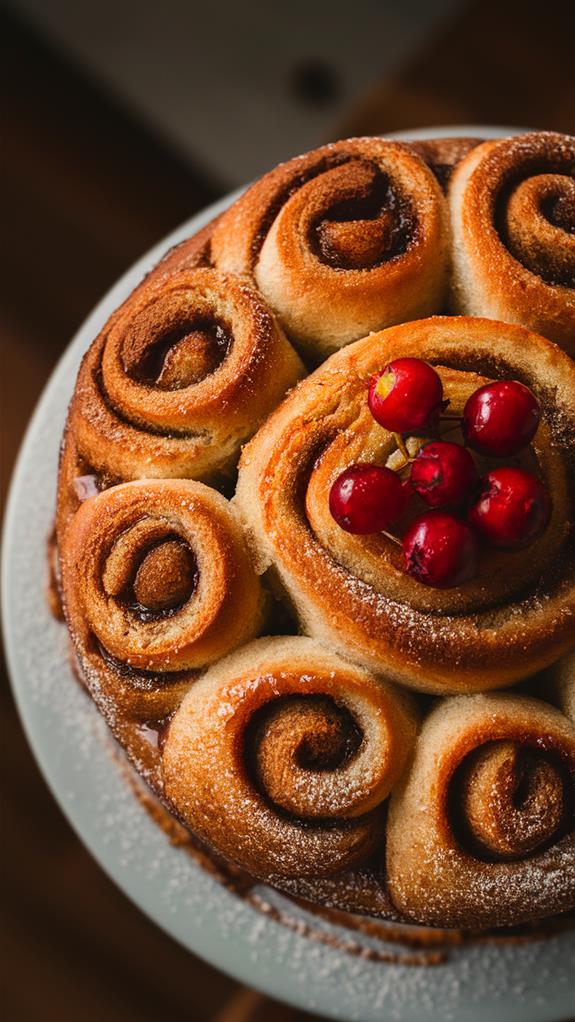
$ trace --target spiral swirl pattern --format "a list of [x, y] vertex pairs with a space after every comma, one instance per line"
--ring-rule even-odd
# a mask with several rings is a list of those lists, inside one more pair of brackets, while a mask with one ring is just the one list
[[526, 918], [528, 913], [549, 914], [575, 899], [575, 840], [573, 811], [575, 804], [575, 728], [556, 708], [525, 695], [491, 694], [450, 699], [437, 706], [424, 722], [413, 764], [392, 798], [387, 835], [388, 884], [394, 903], [408, 916], [433, 925], [442, 920], [442, 925], [503, 925]]
[[[263, 568], [272, 563], [295, 605], [304, 630], [401, 683], [432, 692], [472, 691], [509, 683], [546, 664], [572, 645], [575, 620], [573, 450], [563, 440], [575, 434], [575, 367], [555, 346], [517, 326], [446, 316], [387, 329], [338, 353], [303, 383], [273, 415], [242, 454], [236, 500], [257, 544]], [[387, 535], [353, 536], [340, 529], [330, 515], [328, 501], [331, 484], [343, 469], [357, 462], [396, 464], [395, 439], [375, 423], [367, 407], [366, 392], [371, 375], [394, 358], [414, 355], [435, 364], [453, 411], [461, 411], [469, 394], [485, 381], [484, 373], [523, 380], [543, 397], [551, 387], [555, 400], [541, 402], [549, 410], [530, 455], [530, 467], [542, 475], [555, 498], [551, 522], [526, 559], [523, 553], [484, 553], [480, 575], [475, 580], [444, 592], [430, 591], [402, 573], [400, 548]], [[399, 535], [407, 522], [399, 522]]]
[[448, 245], [446, 205], [438, 183], [429, 169], [408, 146], [372, 139], [356, 139], [327, 146], [283, 164], [257, 182], [221, 217], [212, 234], [211, 253], [215, 265], [227, 271], [250, 274], [292, 338], [316, 361], [348, 342], [387, 325], [439, 311], [447, 285]]
[[476, 848], [487, 856], [502, 859], [528, 855], [559, 833], [566, 813], [567, 796], [561, 770], [552, 762], [511, 741], [497, 741], [488, 743], [470, 756], [470, 761], [462, 767], [458, 794], [468, 833]]
[[383, 834], [382, 805], [403, 771], [415, 737], [415, 713], [410, 703], [390, 686], [357, 667], [344, 662], [308, 638], [261, 639], [213, 667], [192, 687], [171, 722], [162, 753], [163, 790], [180, 817], [213, 846], [258, 877], [325, 877], [368, 858]]
[[561, 344], [571, 355], [575, 354], [575, 138], [542, 132], [483, 144], [472, 150], [456, 169], [451, 180], [449, 198], [452, 220], [453, 304], [456, 311], [518, 322]]
[[198, 482], [150, 480], [117, 485], [84, 502], [68, 527], [62, 553], [65, 611], [81, 665], [95, 696], [103, 704], [109, 718], [121, 713], [145, 719], [163, 718], [177, 706], [195, 671], [254, 636], [262, 626], [264, 609], [262, 589], [248, 558], [239, 524], [225, 498]]
[[208, 478], [233, 466], [241, 445], [304, 370], [260, 296], [244, 282], [207, 268], [164, 274], [141, 286], [109, 322], [86, 355], [80, 371], [67, 423], [79, 456], [96, 472], [113, 476], [116, 481], [148, 477]]

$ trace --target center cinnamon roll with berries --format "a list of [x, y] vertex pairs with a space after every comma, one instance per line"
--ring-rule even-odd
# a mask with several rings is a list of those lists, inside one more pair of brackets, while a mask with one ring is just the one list
[[[574, 496], [575, 366], [557, 347], [519, 327], [483, 320], [447, 317], [406, 324], [366, 338], [333, 356], [288, 398], [242, 453], [236, 501], [259, 554], [261, 570], [268, 570], [295, 606], [303, 629], [356, 660], [404, 684], [430, 692], [474, 691], [510, 684], [556, 659], [573, 644], [575, 629], [575, 500]], [[540, 407], [541, 420], [530, 443], [512, 463], [478, 454], [472, 470], [483, 489], [466, 494], [483, 532], [463, 515], [430, 508], [416, 495], [404, 500], [404, 487], [412, 488], [404, 474], [410, 455], [401, 438], [374, 419], [373, 385], [386, 365], [415, 357], [426, 364], [439, 382], [446, 409], [437, 392], [429, 410], [436, 417], [407, 440], [413, 456], [438, 428], [445, 443], [478, 426], [472, 410], [490, 379], [516, 381], [521, 414], [523, 391]], [[357, 469], [386, 477], [387, 501], [376, 501], [377, 513], [394, 508], [396, 522], [378, 520], [368, 528], [342, 528], [332, 502], [339, 480]], [[508, 506], [515, 498], [509, 472], [538, 493], [553, 494], [548, 503], [519, 499], [515, 525], [508, 524]], [[495, 518], [495, 532], [516, 527], [520, 541], [515, 546], [487, 539]], [[499, 505], [502, 486], [513, 490], [503, 512]], [[442, 411], [454, 417], [441, 422]]]

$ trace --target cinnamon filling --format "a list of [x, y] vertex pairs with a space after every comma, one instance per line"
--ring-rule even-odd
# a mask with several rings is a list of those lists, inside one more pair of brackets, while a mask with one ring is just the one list
[[405, 251], [411, 239], [411, 218], [407, 202], [378, 168], [365, 162], [356, 161], [347, 165], [345, 184], [346, 197], [333, 203], [315, 224], [310, 242], [318, 257], [330, 266], [341, 269], [370, 269]]
[[305, 807], [306, 797], [303, 789], [306, 784], [306, 775], [340, 770], [348, 764], [361, 746], [362, 735], [350, 713], [328, 697], [318, 694], [306, 696], [290, 696], [279, 698], [261, 708], [254, 716], [246, 732], [245, 745], [250, 760], [249, 765], [258, 789], [277, 806], [297, 816], [307, 816]]
[[468, 846], [475, 855], [488, 861], [506, 861], [525, 857], [558, 840], [567, 829], [571, 808], [567, 773], [557, 756], [510, 740], [489, 742], [469, 755], [461, 766], [453, 783], [452, 815], [464, 846]]
[[[193, 595], [197, 587], [199, 574], [195, 557], [188, 544], [179, 536], [169, 535], [145, 545], [143, 549], [133, 551], [133, 559], [128, 572], [124, 571], [116, 579], [113, 559], [109, 559], [103, 581], [105, 589], [143, 622], [171, 615], [180, 609]], [[135, 546], [139, 537], [133, 536]], [[124, 535], [130, 540], [129, 532]]]
[[546, 218], [549, 222], [570, 234], [575, 234], [575, 181], [569, 194], [560, 195], [552, 198], [544, 205], [543, 212]]
[[515, 259], [550, 285], [575, 286], [575, 181], [564, 173], [534, 173], [534, 175], [509, 187], [499, 201], [496, 221], [500, 234]]
[[140, 562], [133, 584], [134, 597], [139, 605], [155, 613], [162, 613], [183, 605], [191, 596], [196, 586], [197, 570], [195, 559], [188, 545], [179, 539], [169, 539], [151, 549]]
[[393, 214], [383, 210], [377, 219], [359, 219], [351, 221], [325, 220], [317, 226], [317, 233], [322, 254], [326, 262], [344, 268], [360, 269], [375, 265], [392, 249], [395, 229]]
[[188, 321], [150, 341], [138, 350], [124, 348], [124, 366], [127, 373], [141, 382], [147, 383], [164, 390], [179, 390], [200, 382], [215, 371], [225, 359], [231, 344], [231, 336], [225, 325], [217, 321], [200, 320], [195, 322]]
[[263, 211], [258, 229], [255, 233], [251, 245], [252, 252], [251, 267], [255, 266], [264, 243], [274, 221], [284, 205], [290, 197], [308, 182], [320, 177], [324, 173], [334, 168], [344, 166], [350, 162], [350, 156], [346, 153], [333, 153], [326, 157], [320, 158], [316, 164], [297, 174], [281, 188], [277, 192], [273, 199]]

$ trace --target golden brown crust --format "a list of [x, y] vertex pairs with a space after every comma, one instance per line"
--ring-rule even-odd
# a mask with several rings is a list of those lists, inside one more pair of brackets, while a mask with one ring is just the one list
[[433, 174], [408, 146], [367, 137], [331, 144], [281, 165], [254, 184], [220, 219], [212, 234], [211, 250], [214, 263], [223, 270], [250, 275], [278, 315], [290, 338], [299, 344], [314, 361], [373, 330], [404, 320], [440, 311], [446, 293], [448, 240], [445, 202]]
[[497, 693], [446, 700], [433, 709], [422, 726], [413, 762], [392, 797], [387, 834], [388, 885], [395, 905], [408, 917], [434, 925], [505, 925], [547, 915], [575, 902], [575, 836], [571, 827], [575, 792], [575, 728], [557, 709], [531, 697]]
[[455, 311], [492, 317], [525, 325], [563, 346], [568, 353], [575, 355], [575, 137], [547, 132], [541, 132], [495, 141], [486, 142], [471, 151], [454, 172], [449, 187], [449, 200], [451, 215], [453, 273], [452, 300]]
[[[555, 345], [521, 328], [485, 320], [438, 317], [389, 329], [345, 348], [303, 382], [269, 419], [242, 454], [236, 500], [259, 553], [262, 568], [273, 566], [296, 608], [305, 631], [331, 644], [341, 652], [401, 683], [430, 692], [476, 691], [509, 684], [557, 659], [575, 640], [575, 498], [574, 494], [575, 366]], [[386, 463], [395, 447], [392, 435], [375, 424], [367, 406], [367, 387], [372, 374], [394, 358], [419, 355], [436, 366], [455, 412], [460, 411], [469, 393], [482, 381], [475, 372], [521, 379], [534, 389], [543, 406], [543, 422], [534, 445], [534, 456], [555, 497], [550, 527], [528, 553], [485, 555], [479, 579], [443, 593], [427, 589], [402, 573], [399, 548], [385, 536], [353, 537], [337, 527], [328, 512], [330, 482], [348, 465], [360, 461]]]
[[172, 719], [161, 753], [165, 794], [181, 819], [204, 839], [248, 871], [263, 879], [330, 876], [365, 860], [381, 841], [384, 826], [383, 803], [405, 767], [415, 736], [416, 712], [404, 696], [363, 669], [346, 663], [309, 638], [295, 637], [258, 640], [216, 665], [195, 684]]

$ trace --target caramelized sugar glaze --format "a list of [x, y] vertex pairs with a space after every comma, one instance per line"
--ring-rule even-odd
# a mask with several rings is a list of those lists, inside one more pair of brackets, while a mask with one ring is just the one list
[[[175, 821], [236, 868], [297, 897], [345, 911], [440, 927], [512, 926], [568, 910], [575, 905], [573, 663], [567, 658], [575, 640], [575, 366], [553, 339], [569, 350], [573, 284], [569, 277], [573, 139], [545, 133], [483, 145], [467, 139], [405, 145], [370, 138], [337, 143], [284, 164], [257, 182], [211, 226], [172, 250], [111, 318], [84, 358], [69, 413], [60, 466], [57, 524], [59, 586], [81, 678], [136, 767]], [[543, 479], [553, 495], [552, 521], [528, 553], [490, 553], [475, 581], [446, 591], [428, 590], [399, 571], [396, 547], [386, 536], [354, 537], [338, 529], [326, 508], [330, 482], [345, 466], [360, 460], [397, 467], [395, 442], [367, 413], [369, 375], [394, 358], [413, 355], [430, 361], [440, 374], [451, 411], [460, 412], [470, 392], [491, 378], [519, 378], [536, 392], [544, 418], [534, 441], [518, 461]], [[484, 231], [495, 231], [513, 277], [502, 322], [442, 314], [463, 306], [458, 264], [475, 222], [460, 183], [477, 175], [506, 200], [516, 190], [507, 220], [498, 196]], [[524, 219], [530, 203], [566, 252], [559, 277], [532, 241], [520, 243], [509, 223]], [[554, 293], [545, 310], [546, 339], [530, 331], [538, 303], [521, 304], [526, 273]], [[526, 186], [531, 172], [555, 179]]]

